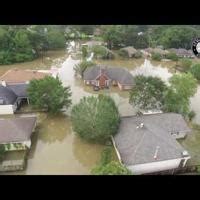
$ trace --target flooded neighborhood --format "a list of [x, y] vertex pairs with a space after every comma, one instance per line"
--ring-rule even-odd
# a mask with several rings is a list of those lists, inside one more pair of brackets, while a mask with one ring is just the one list
[[[115, 146], [104, 144], [92, 143], [84, 140], [75, 133], [72, 126], [71, 114], [73, 106], [79, 103], [82, 98], [92, 96], [98, 97], [99, 94], [110, 96], [114, 101], [119, 111], [120, 117], [135, 116], [138, 112], [137, 108], [130, 104], [129, 97], [129, 90], [121, 90], [117, 87], [113, 86], [95, 91], [94, 88], [84, 83], [83, 79], [75, 75], [75, 66], [80, 63], [82, 58], [78, 54], [83, 42], [72, 40], [66, 44], [65, 48], [61, 50], [57, 50], [47, 51], [43, 56], [31, 61], [0, 66], [0, 76], [4, 75], [7, 71], [16, 69], [21, 70], [33, 70], [55, 72], [64, 87], [70, 87], [72, 93], [71, 100], [72, 104], [64, 112], [53, 115], [49, 113], [41, 111], [29, 112], [29, 105], [25, 104], [14, 114], [10, 116], [5, 115], [5, 118], [21, 117], [26, 114], [31, 116], [33, 115], [37, 117], [37, 125], [32, 137], [32, 146], [29, 151], [25, 169], [21, 171], [7, 172], [0, 172], [0, 174], [27, 175], [47, 175], [51, 174], [60, 175], [89, 175], [91, 171], [97, 164], [101, 158], [102, 151], [107, 147], [111, 146], [114, 161], [118, 161], [119, 157], [117, 154]], [[118, 56], [113, 59], [102, 59], [96, 58], [93, 54], [89, 54], [87, 58], [92, 61], [101, 66], [115, 67], [125, 69], [134, 77], [140, 75], [147, 77], [159, 77], [168, 86], [170, 78], [175, 74], [180, 73], [175, 70], [177, 62], [167, 59], [156, 61], [147, 56], [139, 58], [122, 58]], [[180, 144], [188, 151], [191, 156], [191, 163], [194, 165], [200, 165], [200, 133], [199, 129], [194, 129], [184, 139], [180, 139]], [[190, 108], [196, 114], [190, 123], [200, 126], [200, 86], [198, 81], [198, 87], [194, 96], [190, 98]], [[120, 149], [121, 141], [117, 137], [114, 141]], [[199, 58], [194, 58], [196, 63], [200, 63]], [[15, 154], [12, 159], [17, 159]], [[145, 121], [145, 123], [151, 123]]]

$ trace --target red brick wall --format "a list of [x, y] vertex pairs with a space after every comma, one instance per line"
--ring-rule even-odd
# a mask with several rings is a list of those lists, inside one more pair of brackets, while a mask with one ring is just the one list
[[104, 88], [106, 85], [106, 80], [108, 80], [106, 76], [102, 74], [103, 75], [100, 75], [99, 79], [98, 77], [99, 83], [99, 87]]

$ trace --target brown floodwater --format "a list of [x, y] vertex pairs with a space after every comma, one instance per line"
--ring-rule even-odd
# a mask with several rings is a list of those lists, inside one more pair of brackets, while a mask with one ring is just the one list
[[52, 65], [55, 66], [55, 67], [60, 65], [67, 56], [66, 51], [67, 50], [57, 50], [55, 51], [48, 51], [44, 56], [29, 62], [18, 63], [9, 65], [0, 65], [0, 76], [6, 72], [7, 70], [15, 68], [24, 69], [36, 69], [34, 70], [41, 69], [45, 69], [43, 70], [50, 69], [50, 68]]
[[[84, 141], [77, 136], [72, 130], [70, 115], [70, 108], [63, 114], [52, 116], [46, 113], [36, 113], [38, 117], [38, 126], [36, 132], [33, 137], [32, 147], [29, 153], [26, 170], [21, 172], [9, 173], [7, 174], [39, 174], [43, 175], [50, 174], [90, 174], [90, 170], [98, 163], [102, 151], [105, 147], [104, 145], [92, 144]], [[12, 65], [0, 66], [0, 75], [9, 69], [13, 68], [34, 69], [48, 69], [53, 66], [59, 68], [59, 76], [64, 86], [70, 86], [72, 91], [72, 100], [73, 104], [78, 103], [80, 99], [84, 96], [97, 95], [101, 93], [107, 94], [113, 97], [119, 109], [121, 116], [136, 114], [136, 110], [128, 103], [129, 96], [129, 92], [125, 91], [121, 91], [116, 87], [114, 87], [96, 92], [89, 86], [85, 86], [82, 80], [74, 77], [74, 73], [73, 66], [79, 62], [79, 60], [75, 60], [64, 51], [49, 52], [42, 60], [42, 58], [29, 62]], [[114, 60], [98, 60], [97, 62], [101, 64], [106, 64], [110, 66], [126, 67], [133, 75], [136, 74], [141, 73], [148, 76], [149, 74], [161, 77], [165, 82], [172, 74], [168, 71], [175, 63], [170, 61], [154, 62], [142, 59], [122, 59], [118, 58]], [[200, 93], [198, 93], [193, 104], [194, 111], [198, 111], [199, 107], [198, 103], [200, 99]]]

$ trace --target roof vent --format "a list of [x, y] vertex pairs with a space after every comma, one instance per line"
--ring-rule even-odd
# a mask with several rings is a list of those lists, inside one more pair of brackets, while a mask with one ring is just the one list
[[135, 127], [137, 128], [135, 129], [143, 128], [145, 126], [143, 125], [145, 124], [141, 123]]
[[158, 152], [158, 151], [160, 147], [158, 146], [157, 145], [156, 150], [154, 155], [154, 159], [157, 160]]
[[185, 150], [182, 152], [182, 156], [185, 157], [189, 156], [188, 152]]

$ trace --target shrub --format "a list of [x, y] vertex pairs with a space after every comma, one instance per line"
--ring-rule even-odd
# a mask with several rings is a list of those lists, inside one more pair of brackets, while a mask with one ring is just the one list
[[124, 166], [119, 163], [120, 162], [111, 161], [110, 163], [103, 165], [98, 165], [96, 168], [92, 169], [91, 173], [94, 175], [132, 175], [132, 172], [129, 170]]
[[123, 49], [120, 49], [118, 52], [119, 55], [124, 58], [129, 58], [129, 56], [128, 52]]
[[180, 65], [181, 69], [185, 72], [189, 71], [192, 64], [192, 60], [191, 60], [187, 58], [184, 58], [180, 60]]
[[200, 64], [196, 64], [192, 65], [191, 69], [190, 70], [190, 71], [197, 80], [200, 80]]
[[88, 141], [93, 142], [105, 143], [109, 138], [110, 140], [110, 136], [116, 134], [119, 126], [120, 118], [117, 106], [116, 106], [114, 101], [111, 97], [104, 95], [100, 95], [97, 97], [92, 96], [88, 97], [83, 97], [78, 104], [74, 105], [71, 112], [72, 124], [73, 130], [82, 138]]
[[166, 57], [166, 58], [171, 60], [174, 61], [178, 61], [178, 56], [175, 54], [177, 53], [171, 52], [167, 54]]
[[153, 51], [152, 56], [152, 60], [161, 61], [162, 57], [163, 56], [159, 53], [154, 53]]
[[135, 54], [134, 57], [135, 58], [141, 58], [142, 56], [142, 52], [138, 50]]
[[112, 159], [112, 148], [110, 147], [108, 147], [104, 149], [101, 154], [101, 159], [100, 163], [103, 165], [110, 163]]
[[0, 163], [2, 161], [5, 153], [5, 146], [1, 144], [0, 145]]
[[196, 114], [193, 110], [189, 112], [188, 115], [189, 120], [192, 121], [192, 120], [196, 115]]

